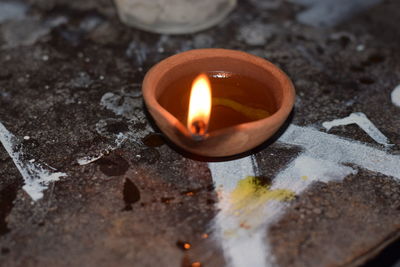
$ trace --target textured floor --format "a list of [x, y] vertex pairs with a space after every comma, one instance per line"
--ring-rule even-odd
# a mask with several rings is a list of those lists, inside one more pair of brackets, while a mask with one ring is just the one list
[[[391, 93], [400, 83], [400, 30], [400, 1], [367, 1], [333, 10], [330, 17], [323, 12], [333, 1], [241, 1], [235, 11], [218, 26], [194, 35], [171, 36], [146, 33], [127, 27], [119, 21], [111, 1], [28, 0], [24, 2], [0, 1], [0, 124], [0, 167], [0, 266], [200, 266], [241, 266], [251, 260], [235, 252], [242, 242], [250, 242], [247, 250], [253, 249], [250, 241], [260, 237], [260, 252], [255, 254], [265, 265], [294, 266], [360, 266], [400, 236], [400, 119], [400, 109], [391, 98]], [[183, 155], [170, 145], [152, 124], [143, 107], [140, 84], [147, 70], [162, 59], [182, 51], [209, 46], [242, 50], [266, 58], [281, 67], [293, 80], [298, 96], [293, 114], [276, 138], [258, 148], [250, 157], [251, 171], [228, 169], [226, 163], [212, 165]], [[247, 222], [238, 221], [224, 205], [224, 194], [239, 192], [239, 186], [232, 192], [218, 182], [217, 172], [229, 177], [236, 171], [244, 177], [255, 176], [255, 194], [246, 200], [253, 212]], [[277, 203], [256, 191], [283, 189], [285, 184], [295, 195]], [[361, 114], [351, 125], [338, 125], [327, 131], [322, 123], [347, 117], [352, 113]], [[228, 234], [223, 220], [239, 224]]]

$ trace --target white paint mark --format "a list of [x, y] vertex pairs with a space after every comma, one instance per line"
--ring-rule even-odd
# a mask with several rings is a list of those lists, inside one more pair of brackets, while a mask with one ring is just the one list
[[99, 155], [95, 156], [86, 156], [82, 158], [78, 159], [77, 158], [77, 163], [80, 165], [87, 165], [96, 161], [104, 156], [103, 152], [102, 154], [101, 152]]
[[[307, 152], [299, 156], [274, 178], [271, 190], [284, 189], [292, 191], [298, 195], [304, 191], [315, 182], [318, 181], [327, 183], [331, 181], [341, 181], [348, 175], [357, 173], [358, 172], [350, 167], [341, 165], [330, 161], [314, 158], [307, 154]], [[271, 225], [279, 220], [284, 213], [289, 204], [287, 203], [275, 201], [269, 201], [264, 209], [265, 221], [263, 230], [266, 231], [265, 239], [268, 240], [268, 232]], [[265, 244], [266, 250], [266, 256], [268, 263], [264, 266], [275, 266], [276, 264], [272, 251], [271, 244], [267, 241]]]
[[124, 117], [130, 119], [134, 118], [135, 114], [135, 109], [142, 109], [142, 98], [138, 99], [133, 93], [127, 94], [129, 93], [118, 93], [108, 92], [102, 96], [100, 103], [103, 107], [112, 111], [116, 114]]
[[88, 73], [84, 72], [79, 72], [77, 76], [70, 80], [68, 83], [69, 86], [75, 88], [87, 88], [94, 82]]
[[16, 2], [6, 1], [8, 2], [0, 2], [0, 23], [2, 23], [9, 20], [18, 20], [23, 18], [27, 15], [26, 14], [28, 7], [27, 5], [22, 3]]
[[272, 37], [278, 30], [276, 26], [272, 24], [265, 24], [257, 22], [254, 22], [254, 23], [242, 26], [239, 30], [238, 37], [238, 39], [244, 41], [246, 44], [251, 45], [264, 45], [267, 41], [271, 39]]
[[56, 16], [52, 17], [51, 17], [46, 20], [45, 23], [48, 26], [52, 28], [54, 28], [67, 23], [69, 20], [69, 18], [65, 16], [61, 15]]
[[328, 131], [333, 127], [352, 124], [356, 124], [374, 140], [378, 143], [387, 146], [392, 146], [392, 145], [387, 137], [371, 122], [365, 114], [360, 112], [352, 113], [347, 117], [340, 119], [336, 119], [331, 121], [322, 123], [322, 126]]
[[24, 184], [23, 188], [34, 201], [36, 201], [42, 198], [44, 190], [46, 190], [51, 182], [58, 181], [61, 177], [68, 176], [64, 173], [60, 172], [53, 172], [54, 169], [46, 165], [46, 168], [42, 165], [31, 160], [27, 161], [24, 160], [24, 154], [21, 150], [16, 150], [18, 142], [17, 138], [6, 129], [4, 125], [0, 121], [0, 141], [3, 145], [5, 149], [12, 159], [22, 176], [24, 180]]
[[104, 22], [104, 19], [97, 15], [90, 15], [85, 17], [84, 18], [80, 24], [80, 29], [85, 32], [89, 32], [97, 28], [100, 24]]
[[87, 165], [96, 161], [103, 157], [105, 155], [112, 151], [113, 151], [121, 147], [124, 142], [128, 139], [128, 136], [124, 135], [123, 133], [119, 133], [115, 141], [115, 146], [110, 146], [102, 152], [100, 154], [93, 156], [86, 156], [76, 160], [79, 165]]
[[[139, 128], [137, 127], [130, 127], [128, 133], [126, 133], [130, 139], [136, 142], [140, 142], [139, 140], [149, 134], [152, 130], [143, 111], [143, 101], [141, 95], [140, 84], [133, 84], [133, 88], [125, 88], [130, 91], [125, 93], [125, 90], [121, 90], [121, 92], [109, 92], [103, 95], [100, 104], [105, 108], [112, 111], [117, 115], [122, 116], [128, 120], [129, 124], [140, 124], [144, 126]], [[108, 123], [109, 121], [114, 119], [100, 120], [96, 126], [97, 132], [102, 135], [107, 134], [104, 128]]]
[[2, 25], [3, 37], [4, 42], [1, 47], [4, 48], [10, 48], [22, 46], [31, 46], [50, 33], [51, 27], [42, 22], [39, 18], [32, 17], [28, 17], [21, 20], [13, 20], [6, 24]]
[[329, 161], [336, 163], [357, 165], [371, 171], [380, 173], [400, 179], [400, 156], [388, 154], [384, 151], [377, 149], [357, 141], [344, 139], [336, 136], [318, 131], [312, 128], [291, 125], [279, 139], [278, 141], [284, 143], [302, 147], [308, 154], [317, 159]]
[[23, 139], [26, 140], [30, 140], [30, 136], [24, 136]]
[[[142, 105], [143, 105], [141, 96], [140, 85], [138, 84], [133, 84], [133, 88], [128, 87], [129, 93], [126, 93], [124, 89], [119, 92], [108, 92], [103, 95], [100, 102], [100, 105], [116, 114], [116, 115], [124, 117], [130, 125], [141, 124], [145, 126], [143, 128], [133, 127], [129, 128], [129, 131], [125, 133], [120, 132], [116, 136], [115, 142], [115, 146], [109, 146], [102, 152], [96, 155], [86, 156], [77, 160], [78, 164], [83, 165], [89, 164], [99, 159], [110, 152], [121, 147], [124, 142], [129, 139], [131, 142], [140, 143], [140, 140], [153, 131], [147, 122], [147, 118], [143, 112]], [[108, 132], [107, 127], [111, 123], [121, 122], [120, 120], [112, 119], [105, 119], [99, 121], [96, 125], [96, 131], [101, 135], [110, 138], [110, 135], [115, 136], [115, 135]]]
[[[324, 182], [341, 181], [347, 176], [356, 174], [357, 170], [343, 164], [353, 164], [369, 170], [400, 179], [400, 156], [393, 155], [353, 140], [348, 140], [310, 128], [291, 125], [278, 141], [286, 144], [299, 146], [305, 150], [276, 176], [270, 190], [286, 189], [300, 194], [316, 181]], [[271, 200], [248, 208], [249, 212], [243, 215], [233, 213], [230, 195], [240, 180], [250, 176], [257, 176], [258, 170], [253, 159], [249, 157], [233, 161], [208, 164], [220, 198], [218, 205], [220, 210], [215, 219], [216, 236], [221, 241], [225, 257], [229, 266], [237, 267], [258, 266], [276, 266], [275, 260], [269, 243], [264, 241], [268, 239], [268, 228], [280, 218], [284, 213], [288, 203]], [[241, 227], [240, 222], [245, 221], [251, 227], [245, 228]]]
[[147, 57], [149, 52], [148, 45], [146, 45], [142, 42], [138, 40], [133, 40], [128, 46], [127, 51], [126, 49], [126, 54], [129, 58], [133, 58], [134, 59], [136, 64], [140, 66], [147, 60]]
[[208, 164], [212, 174], [216, 186], [220, 185], [223, 186], [225, 191], [231, 191], [235, 188], [238, 181], [250, 175], [255, 176], [255, 171], [253, 166], [253, 162], [250, 156], [245, 158], [243, 158], [231, 161], [223, 162], [211, 162]]
[[[232, 202], [230, 199], [230, 194], [235, 188], [238, 182], [248, 176], [256, 176], [257, 171], [257, 167], [254, 168], [254, 161], [249, 157], [227, 162], [209, 163], [209, 167], [214, 181], [220, 197], [218, 205], [220, 211], [217, 215], [215, 221], [216, 235], [222, 242], [224, 254], [229, 266], [237, 267], [256, 266], [274, 266], [275, 259], [271, 252], [270, 244], [264, 242], [268, 237], [268, 227], [277, 221], [284, 212], [288, 204], [286, 203], [272, 200], [254, 207], [249, 208], [245, 214], [236, 214], [232, 210]], [[292, 191], [298, 194], [303, 191], [315, 181], [329, 182], [330, 181], [340, 181], [348, 175], [357, 173], [358, 172], [350, 167], [341, 165], [327, 160], [316, 159], [304, 153], [291, 163], [281, 172], [276, 176], [270, 190], [284, 189]], [[245, 221], [249, 228], [245, 228], [241, 227], [241, 223]], [[307, 177], [307, 179], [302, 179], [302, 177]]]
[[[216, 237], [221, 240], [225, 258], [228, 262], [228, 266], [236, 267], [255, 266], [266, 266], [265, 246], [263, 239], [265, 233], [265, 229], [260, 229], [260, 224], [264, 223], [258, 219], [259, 217], [253, 216], [248, 218], [256, 226], [250, 231], [240, 227], [241, 217], [232, 213], [231, 207], [230, 194], [235, 188], [238, 182], [248, 176], [255, 176], [256, 172], [253, 166], [254, 163], [250, 157], [240, 159], [226, 162], [214, 162], [208, 164], [216, 187], [219, 193], [220, 199], [217, 206], [220, 210], [215, 219]], [[227, 232], [235, 232], [231, 235], [226, 235]]]
[[274, 180], [271, 190], [279, 188], [284, 189], [289, 189], [298, 194], [305, 190], [312, 182], [319, 181], [326, 183], [332, 181], [341, 181], [345, 177], [351, 174], [357, 174], [356, 170], [350, 167], [338, 164], [338, 163], [327, 160], [318, 159], [313, 157], [306, 152], [298, 156], [294, 161], [290, 163], [288, 167], [279, 173]]
[[400, 84], [392, 91], [391, 96], [391, 100], [394, 105], [398, 107], [400, 107]]
[[215, 40], [214, 38], [207, 34], [197, 34], [194, 36], [193, 43], [194, 48], [200, 49], [201, 48], [209, 48], [213, 47]]
[[345, 20], [350, 18], [364, 11], [383, 1], [381, 0], [354, 0], [350, 1], [346, 0], [289, 0], [292, 2], [307, 6], [308, 8], [298, 14], [296, 18], [300, 22], [311, 26], [318, 27], [331, 27], [339, 24]]
[[356, 46], [356, 50], [359, 52], [361, 52], [365, 50], [365, 45], [361, 44], [360, 44]]

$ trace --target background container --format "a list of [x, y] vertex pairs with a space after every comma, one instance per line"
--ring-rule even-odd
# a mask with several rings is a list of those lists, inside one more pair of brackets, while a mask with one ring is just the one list
[[144, 30], [157, 33], [178, 34], [192, 33], [198, 31], [214, 26], [224, 19], [233, 9], [236, 5], [236, 0], [115, 0], [120, 18], [126, 24]]

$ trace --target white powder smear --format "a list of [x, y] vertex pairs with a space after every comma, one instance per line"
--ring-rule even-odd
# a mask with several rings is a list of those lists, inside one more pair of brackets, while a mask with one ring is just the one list
[[387, 137], [371, 122], [365, 114], [360, 112], [356, 112], [349, 115], [348, 117], [340, 119], [336, 119], [332, 121], [322, 123], [321, 125], [329, 131], [333, 127], [352, 124], [356, 124], [374, 140], [378, 143], [387, 146], [392, 146], [392, 145]]
[[314, 181], [328, 182], [333, 181], [340, 181], [348, 175], [357, 173], [357, 171], [350, 167], [339, 164], [335, 162], [314, 158], [306, 153], [305, 153], [297, 157], [287, 168], [280, 172], [274, 180], [272, 188], [290, 189], [298, 194], [306, 189]]
[[306, 150], [308, 155], [310, 155], [314, 158], [343, 164], [347, 163], [357, 165], [368, 170], [380, 173], [400, 179], [400, 155], [392, 155], [384, 151], [372, 147], [357, 141], [344, 139], [336, 136], [318, 131], [312, 128], [291, 125], [279, 139], [278, 141], [284, 143], [299, 146]]
[[22, 176], [24, 180], [24, 184], [23, 188], [33, 201], [37, 201], [43, 197], [43, 193], [48, 187], [51, 182], [58, 181], [61, 177], [68, 176], [64, 173], [60, 172], [54, 172], [54, 169], [50, 167], [42, 165], [31, 160], [25, 161], [23, 152], [16, 150], [16, 146], [18, 142], [17, 138], [6, 129], [4, 125], [0, 121], [0, 141], [3, 145], [5, 149], [12, 159]]

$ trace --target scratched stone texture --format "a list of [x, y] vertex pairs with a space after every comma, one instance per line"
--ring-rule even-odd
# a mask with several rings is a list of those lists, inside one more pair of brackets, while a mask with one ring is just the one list
[[[52, 171], [62, 172], [68, 175], [48, 185], [41, 200], [33, 201], [23, 187], [25, 182], [7, 150], [0, 146], [0, 266], [201, 266], [239, 266], [240, 255], [228, 255], [227, 247], [214, 226], [221, 208], [218, 204], [222, 188], [217, 187], [207, 162], [176, 150], [154, 126], [143, 107], [140, 84], [147, 70], [157, 62], [173, 54], [195, 48], [219, 47], [242, 50], [268, 59], [284, 70], [294, 82], [298, 95], [294, 111], [286, 125], [274, 138], [252, 152], [254, 173], [265, 187], [290, 172], [290, 165], [305, 159], [333, 166], [320, 176], [346, 174], [328, 182], [321, 177], [285, 203], [282, 211], [272, 223], [261, 225], [262, 243], [267, 245], [255, 256], [268, 258], [265, 265], [281, 266], [360, 266], [372, 259], [400, 237], [400, 174], [389, 176], [367, 167], [349, 162], [326, 163], [314, 153], [319, 148], [336, 153], [335, 146], [324, 146], [324, 139], [312, 139], [305, 147], [288, 138], [280, 138], [290, 124], [327, 134], [321, 123], [348, 116], [354, 112], [362, 112], [393, 144], [386, 147], [377, 143], [356, 125], [339, 126], [331, 129], [329, 135], [379, 151], [396, 162], [384, 168], [397, 171], [400, 164], [400, 109], [391, 102], [390, 94], [400, 82], [400, 2], [396, 0], [380, 1], [281, 1], [243, 0], [229, 17], [212, 29], [195, 34], [177, 36], [157, 35], [129, 28], [119, 21], [113, 3], [108, 0], [88, 1], [46, 0], [6, 1], [0, 0], [0, 122], [14, 136], [11, 154], [21, 152], [20, 162], [31, 161]], [[394, 266], [399, 255], [390, 261], [379, 258], [365, 266]], [[302, 171], [314, 173], [321, 166], [305, 164], [297, 167]], [[381, 160], [374, 153], [359, 156], [366, 162]], [[252, 231], [244, 222], [241, 231]], [[287, 177], [306, 181], [309, 177]]]

